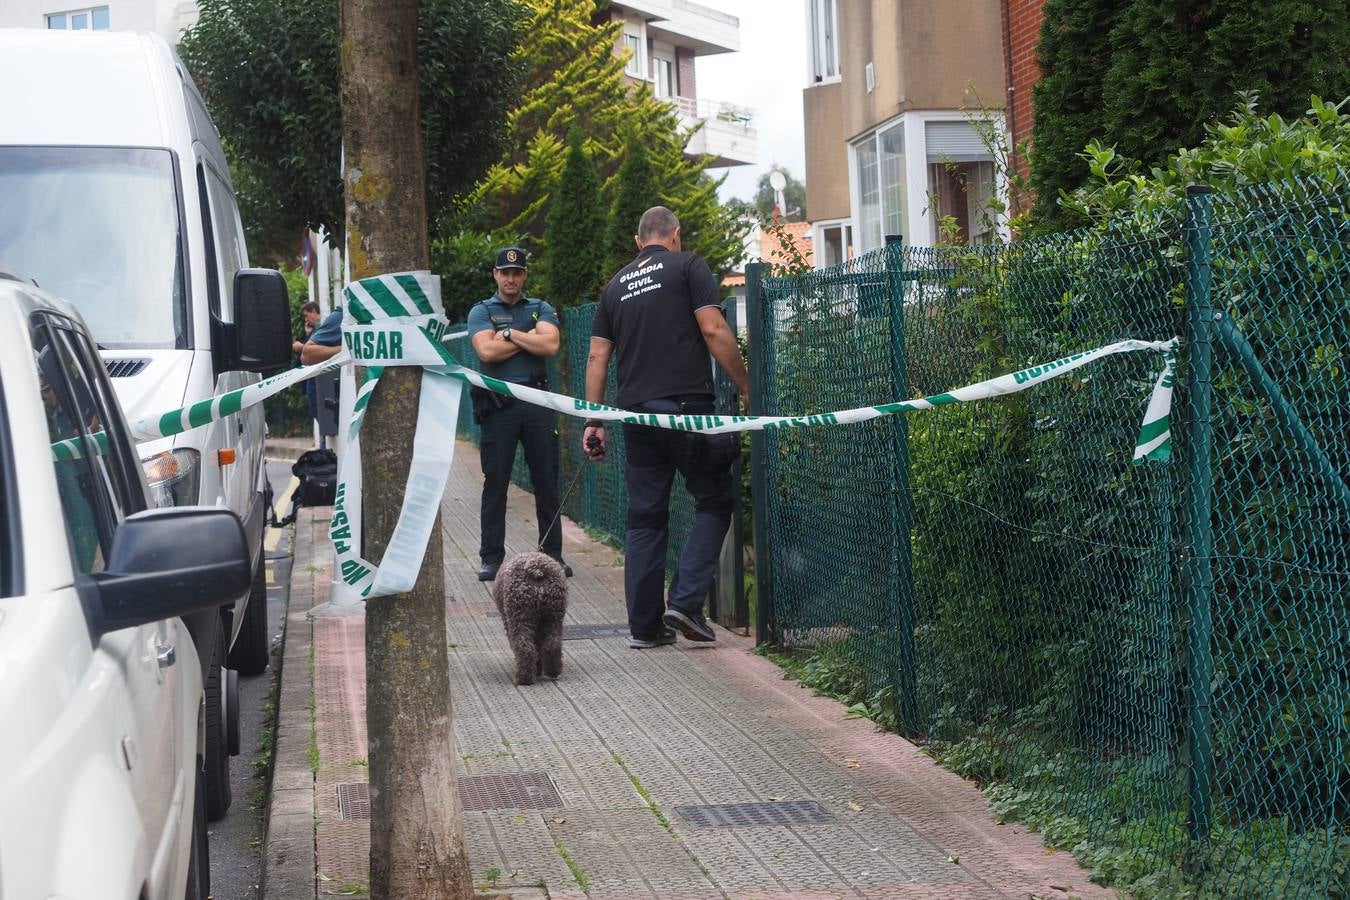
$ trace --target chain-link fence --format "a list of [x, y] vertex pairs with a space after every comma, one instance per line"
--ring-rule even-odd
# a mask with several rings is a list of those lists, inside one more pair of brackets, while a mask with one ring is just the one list
[[895, 246], [793, 279], [751, 277], [752, 358], [760, 413], [807, 414], [931, 394], [1126, 338], [1184, 338], [1170, 463], [1130, 464], [1158, 357], [1139, 353], [1114, 356], [1016, 395], [844, 427], [766, 432], [756, 437], [760, 634], [808, 659], [813, 681], [928, 745], [947, 766], [987, 784], [996, 810], [1024, 819], [1140, 895], [1344, 897], [1350, 862], [1350, 258], [1350, 180], [1250, 188], [1236, 196], [1194, 195], [1184, 217], [1150, 230], [1087, 231], [1009, 245], [929, 249]]

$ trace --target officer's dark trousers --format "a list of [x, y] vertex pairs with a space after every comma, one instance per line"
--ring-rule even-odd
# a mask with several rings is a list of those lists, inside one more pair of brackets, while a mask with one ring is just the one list
[[484, 477], [480, 522], [481, 532], [480, 559], [485, 564], [499, 564], [504, 560], [505, 516], [507, 492], [518, 442], [522, 445], [532, 484], [543, 553], [561, 559], [561, 521], [556, 521], [559, 507], [558, 484], [559, 455], [556, 412], [521, 401], [516, 401], [509, 406], [489, 412], [481, 423], [480, 459]]
[[[699, 435], [644, 426], [624, 425], [628, 509], [625, 554], [625, 589], [631, 635], [650, 639], [662, 629], [663, 591], [668, 538], [669, 503], [675, 471], [680, 471], [695, 502], [695, 518], [669, 591], [669, 606], [689, 613], [702, 613], [734, 507], [734, 488], [732, 472], [712, 474], [694, 469], [694, 444], [703, 439]], [[678, 402], [656, 400], [632, 406], [635, 411], [670, 413], [680, 411]]]

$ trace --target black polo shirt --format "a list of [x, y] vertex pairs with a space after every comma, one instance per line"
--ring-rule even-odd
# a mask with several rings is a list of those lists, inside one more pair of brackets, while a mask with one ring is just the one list
[[592, 325], [592, 336], [613, 343], [617, 360], [618, 404], [622, 409], [651, 399], [714, 394], [710, 354], [694, 314], [697, 309], [722, 305], [718, 282], [705, 262], [694, 253], [670, 251], [659, 245], [644, 247], [634, 260], [616, 273], [603, 291]]

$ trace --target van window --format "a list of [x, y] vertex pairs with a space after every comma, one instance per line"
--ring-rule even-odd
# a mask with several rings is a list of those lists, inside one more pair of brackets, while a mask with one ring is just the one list
[[0, 265], [30, 277], [46, 290], [77, 305], [95, 340], [106, 348], [187, 348], [185, 291], [179, 213], [172, 154], [166, 150], [110, 148], [0, 147], [0, 194], [5, 212], [0, 218]]
[[225, 321], [234, 321], [233, 295], [235, 275], [244, 265], [244, 246], [239, 230], [233, 192], [211, 166], [203, 165], [209, 200], [211, 227], [217, 283], [221, 303], [220, 316]]
[[95, 393], [84, 364], [71, 346], [68, 333], [52, 326], [45, 315], [35, 318], [32, 341], [51, 444], [74, 439], [80, 452], [75, 459], [53, 459], [59, 495], [76, 566], [80, 572], [88, 574], [102, 570], [111, 549], [113, 534], [123, 513], [117, 498], [116, 477], [109, 469], [109, 459], [98, 451], [95, 435], [105, 430], [105, 419], [95, 400]]

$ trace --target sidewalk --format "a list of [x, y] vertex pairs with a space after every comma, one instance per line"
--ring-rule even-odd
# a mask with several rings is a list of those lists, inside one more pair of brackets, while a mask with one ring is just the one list
[[[1053, 852], [1021, 824], [996, 825], [977, 788], [940, 768], [904, 739], [877, 731], [867, 720], [844, 719], [842, 706], [784, 679], [777, 666], [751, 653], [754, 642], [719, 629], [717, 644], [634, 651], [627, 644], [620, 555], [566, 522], [563, 553], [573, 568], [563, 675], [557, 682], [518, 688], [511, 683], [511, 656], [487, 588], [476, 580], [479, 477], [476, 447], [460, 442], [442, 506], [452, 691], [467, 845], [475, 885], [521, 897], [582, 898], [870, 898], [1109, 897], [1066, 852]], [[307, 609], [327, 600], [333, 572], [324, 511], [306, 510], [297, 522], [267, 854], [266, 896], [269, 900], [360, 895], [367, 889], [369, 809], [367, 802], [363, 617], [306, 617]], [[508, 510], [508, 554], [534, 546], [533, 499], [512, 487]]]

